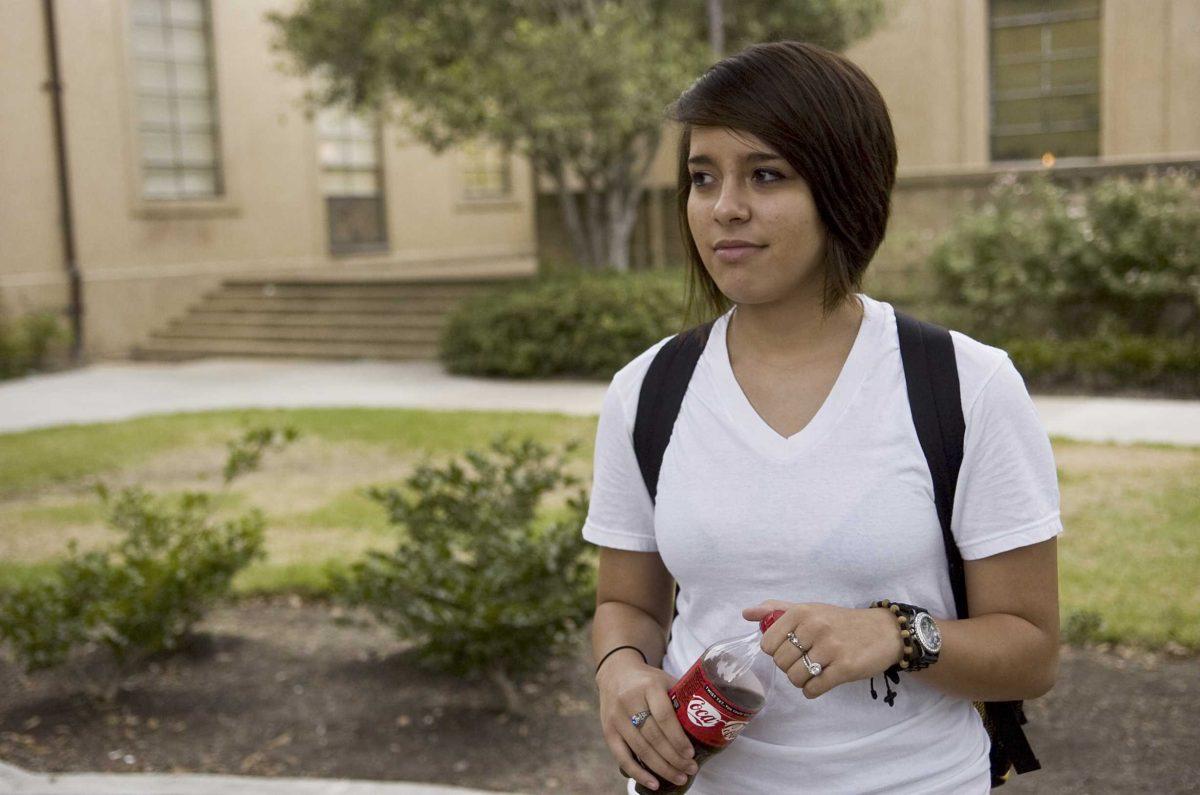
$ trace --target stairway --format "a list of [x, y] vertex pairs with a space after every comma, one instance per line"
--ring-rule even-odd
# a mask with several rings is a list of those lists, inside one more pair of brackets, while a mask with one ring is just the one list
[[440, 333], [447, 317], [463, 299], [479, 292], [526, 281], [521, 278], [475, 278], [467, 279], [407, 280], [385, 279], [281, 279], [243, 278], [227, 280], [163, 329], [153, 332], [147, 341], [130, 352], [134, 360], [177, 361], [209, 357], [265, 357], [339, 359], [436, 359]]

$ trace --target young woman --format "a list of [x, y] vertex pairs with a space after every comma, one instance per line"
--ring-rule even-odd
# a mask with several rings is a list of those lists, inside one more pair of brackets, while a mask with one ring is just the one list
[[[864, 271], [884, 237], [896, 167], [895, 141], [885, 103], [865, 73], [838, 54], [795, 41], [755, 45], [712, 66], [672, 107], [680, 124], [680, 215], [694, 279], [716, 316], [664, 453], [655, 503], [649, 498], [630, 439], [643, 375], [665, 338], [615, 374], [599, 415], [590, 511], [582, 535], [602, 548], [593, 639], [604, 739], [629, 780], [654, 789], [654, 774], [680, 783], [697, 768], [666, 691], [710, 643], [749, 632], [772, 609], [786, 610], [762, 639], [780, 672], [766, 708], [725, 751], [704, 763], [690, 791], [696, 795], [751, 793], [985, 792], [990, 788], [988, 735], [971, 701], [1035, 699], [1053, 687], [1059, 665], [1056, 536], [1062, 531], [1054, 456], [1021, 377], [1004, 351], [952, 332], [966, 431], [951, 528], [964, 562], [971, 617], [957, 621], [931, 478], [910, 414], [893, 307], [859, 292]], [[903, 658], [897, 617], [870, 604], [883, 598], [918, 606], [934, 618], [942, 643], [935, 665], [901, 674], [893, 705], [872, 698], [868, 682]], [[671, 604], [676, 581], [681, 589], [674, 621]]]

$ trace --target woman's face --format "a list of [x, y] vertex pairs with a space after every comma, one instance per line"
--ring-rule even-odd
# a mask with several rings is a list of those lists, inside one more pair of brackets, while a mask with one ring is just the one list
[[[750, 133], [723, 128], [694, 126], [691, 133], [688, 166], [692, 182], [687, 201], [688, 223], [704, 266], [722, 293], [737, 305], [770, 303], [807, 294], [821, 296], [826, 234], [807, 183], [779, 154]], [[722, 239], [749, 241], [758, 247], [719, 252]]]

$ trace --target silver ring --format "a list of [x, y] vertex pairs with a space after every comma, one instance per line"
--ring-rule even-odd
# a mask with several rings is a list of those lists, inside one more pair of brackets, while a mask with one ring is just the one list
[[640, 728], [650, 716], [651, 712], [648, 710], [644, 710], [637, 713], [631, 717], [631, 722], [634, 728]]
[[822, 665], [809, 659], [807, 653], [804, 653], [801, 659], [811, 677], [819, 676], [823, 669]]
[[807, 653], [808, 647], [805, 647], [799, 640], [793, 632], [789, 632], [787, 636], [787, 640], [803, 653]]

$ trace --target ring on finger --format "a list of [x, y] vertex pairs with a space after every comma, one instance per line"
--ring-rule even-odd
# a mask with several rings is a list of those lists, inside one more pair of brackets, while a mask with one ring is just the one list
[[631, 716], [631, 722], [634, 728], [640, 728], [646, 721], [650, 717], [651, 713], [649, 710], [643, 710]]
[[811, 660], [805, 652], [801, 659], [806, 669], [810, 676], [815, 677], [821, 674], [823, 667], [820, 663]]
[[786, 639], [804, 654], [808, 651], [810, 647], [805, 647], [793, 632], [789, 632]]

